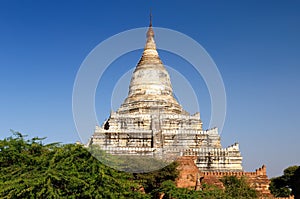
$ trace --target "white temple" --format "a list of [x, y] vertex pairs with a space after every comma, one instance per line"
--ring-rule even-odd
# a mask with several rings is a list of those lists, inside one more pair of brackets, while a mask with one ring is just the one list
[[195, 162], [200, 171], [242, 171], [242, 158], [239, 149], [239, 145], [236, 143], [226, 148], [222, 148], [217, 128], [206, 130], [202, 130], [202, 123], [199, 112], [192, 115], [185, 111], [174, 97], [171, 83], [169, 75], [160, 58], [156, 48], [151, 20], [150, 25], [148, 29], [146, 42], [142, 56], [137, 65], [132, 75], [127, 98], [116, 112], [112, 112], [108, 119], [104, 122], [102, 126], [96, 126], [95, 131], [88, 144], [89, 146], [94, 145], [98, 145], [102, 149], [111, 154], [116, 155], [148, 156], [157, 158], [172, 159], [179, 156], [195, 156]]

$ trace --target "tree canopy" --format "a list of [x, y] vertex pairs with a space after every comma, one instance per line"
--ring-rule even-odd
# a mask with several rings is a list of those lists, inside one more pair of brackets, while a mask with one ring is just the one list
[[89, 153], [82, 145], [72, 144], [61, 145], [56, 143], [45, 145], [41, 144], [43, 139], [35, 138], [29, 140], [25, 140], [23, 135], [19, 133], [15, 133], [14, 137], [10, 137], [0, 141], [0, 152], [1, 150], [0, 162], [1, 166], [0, 171], [0, 197], [3, 198], [92, 198], [144, 198], [144, 194], [138, 191], [132, 191], [140, 188], [140, 184], [131, 181], [132, 175], [114, 170], [102, 164]]
[[287, 197], [291, 195], [295, 195], [295, 199], [300, 199], [300, 166], [291, 166], [285, 169], [284, 168], [283, 174], [282, 176], [276, 177], [271, 179], [270, 188], [271, 193], [276, 197]]
[[[14, 132], [13, 136], [0, 140], [0, 198], [106, 198], [165, 198], [179, 199], [212, 198], [228, 199], [239, 198], [256, 198], [255, 192], [241, 179], [233, 177], [222, 179], [226, 189], [223, 190], [213, 186], [203, 185], [203, 190], [199, 191], [183, 188], [177, 188], [175, 185], [175, 180], [178, 176], [177, 163], [175, 162], [159, 170], [148, 173], [128, 173], [119, 171], [109, 167], [99, 161], [83, 146], [76, 144], [63, 144], [57, 143], [43, 144], [44, 138], [37, 137], [30, 139], [18, 132]], [[143, 160], [140, 164], [144, 164]]]

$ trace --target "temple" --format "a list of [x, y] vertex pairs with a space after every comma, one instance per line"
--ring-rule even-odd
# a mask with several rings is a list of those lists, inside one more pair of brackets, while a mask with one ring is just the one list
[[242, 158], [239, 149], [238, 142], [226, 148], [222, 148], [220, 141], [220, 136], [217, 128], [203, 130], [200, 117], [200, 113], [191, 114], [184, 110], [174, 97], [170, 77], [159, 56], [154, 38], [154, 32], [152, 26], [152, 21], [150, 18], [150, 24], [146, 36], [146, 43], [141, 57], [132, 75], [127, 98], [116, 112], [111, 112], [109, 118], [104, 122], [102, 126], [96, 126], [95, 131], [88, 144], [89, 146], [94, 145], [100, 146], [104, 150], [114, 155], [145, 156], [172, 160], [181, 156], [188, 156], [195, 157], [194, 162], [200, 171], [205, 172], [242, 172]]

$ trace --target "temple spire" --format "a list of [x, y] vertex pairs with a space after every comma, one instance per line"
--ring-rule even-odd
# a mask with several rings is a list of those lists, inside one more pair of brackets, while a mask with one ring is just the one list
[[156, 46], [154, 38], [154, 31], [152, 25], [152, 13], [150, 10], [150, 21], [148, 29], [146, 35], [146, 42], [142, 56], [137, 66], [137, 68], [145, 66], [146, 62], [148, 64], [162, 64], [162, 63], [159, 57], [158, 53], [156, 49]]
[[153, 39], [154, 37], [154, 32], [152, 26], [152, 12], [150, 8], [150, 20], [149, 27], [147, 33], [147, 40], [151, 39], [149, 38]]
[[149, 27], [152, 27], [152, 9], [150, 9], [150, 20]]
[[[173, 96], [173, 92], [171, 83], [169, 75], [161, 60], [157, 51], [155, 42], [154, 37], [154, 31], [152, 25], [152, 13], [150, 13], [150, 21], [146, 36], [146, 43], [141, 57], [135, 69], [130, 83], [128, 96], [124, 103], [126, 106], [130, 103], [132, 103], [138, 100], [145, 101], [145, 99], [149, 101], [149, 106], [154, 106], [151, 105], [152, 101], [162, 101], [161, 104], [168, 101], [174, 109], [178, 112], [182, 112], [182, 108]], [[156, 104], [154, 108], [157, 108]]]

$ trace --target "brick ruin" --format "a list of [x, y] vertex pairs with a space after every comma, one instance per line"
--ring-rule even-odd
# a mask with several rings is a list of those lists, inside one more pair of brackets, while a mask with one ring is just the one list
[[203, 184], [208, 184], [215, 185], [220, 188], [225, 188], [220, 180], [225, 176], [235, 176], [239, 178], [244, 176], [246, 180], [249, 184], [253, 188], [259, 193], [259, 195], [264, 198], [272, 198], [272, 196], [269, 189], [269, 185], [270, 181], [267, 176], [266, 171], [266, 166], [264, 165], [260, 168], [253, 172], [249, 172], [241, 171], [237, 172], [233, 171], [229, 172], [224, 172], [212, 171], [204, 172], [199, 170], [194, 161], [198, 158], [195, 156], [184, 156], [186, 157], [181, 157], [177, 160], [178, 164], [179, 176], [176, 182], [177, 187], [185, 188], [189, 188], [197, 190], [200, 190]]

